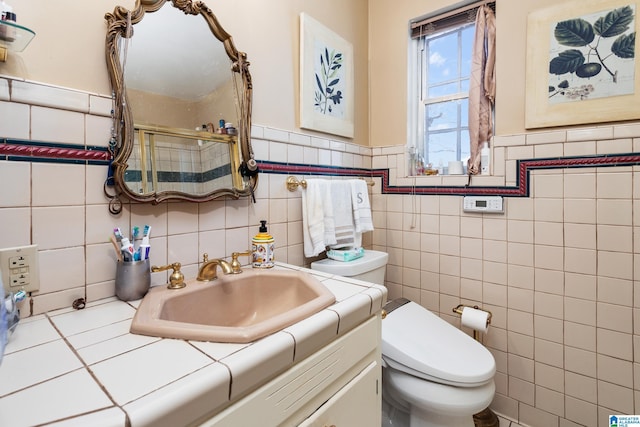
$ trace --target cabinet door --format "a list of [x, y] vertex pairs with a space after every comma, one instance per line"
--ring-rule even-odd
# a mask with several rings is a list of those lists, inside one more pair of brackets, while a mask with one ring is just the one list
[[298, 426], [300, 427], [368, 427], [381, 425], [381, 367], [377, 362], [373, 362], [334, 395], [312, 415]]

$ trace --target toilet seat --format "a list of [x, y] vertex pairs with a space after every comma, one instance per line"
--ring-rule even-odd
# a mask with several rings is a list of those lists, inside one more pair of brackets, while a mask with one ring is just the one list
[[382, 322], [382, 358], [391, 368], [427, 380], [462, 387], [478, 387], [492, 381], [495, 373], [495, 361], [491, 353], [481, 344], [460, 330], [416, 303], [409, 301], [388, 314]]

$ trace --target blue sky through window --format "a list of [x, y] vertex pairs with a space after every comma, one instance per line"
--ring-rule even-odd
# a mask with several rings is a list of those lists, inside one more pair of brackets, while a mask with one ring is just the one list
[[423, 91], [424, 115], [424, 124], [423, 153], [426, 161], [436, 167], [440, 165], [447, 166], [449, 161], [458, 160], [466, 160], [469, 156], [468, 113], [468, 101], [469, 79], [471, 67], [471, 54], [475, 27], [474, 23], [465, 25], [446, 32], [425, 37], [423, 66], [425, 71]]

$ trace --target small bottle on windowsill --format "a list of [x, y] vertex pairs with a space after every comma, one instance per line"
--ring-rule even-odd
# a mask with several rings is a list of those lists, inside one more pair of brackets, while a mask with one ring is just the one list
[[481, 150], [480, 161], [480, 175], [489, 175], [490, 171], [490, 148], [489, 150], [488, 142], [484, 142]]

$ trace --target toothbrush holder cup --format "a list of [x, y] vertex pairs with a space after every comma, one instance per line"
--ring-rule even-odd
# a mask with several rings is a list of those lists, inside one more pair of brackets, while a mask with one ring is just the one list
[[125, 301], [138, 300], [145, 296], [150, 287], [150, 280], [151, 276], [150, 269], [150, 259], [136, 261], [117, 261], [115, 282], [116, 296], [121, 300]]

